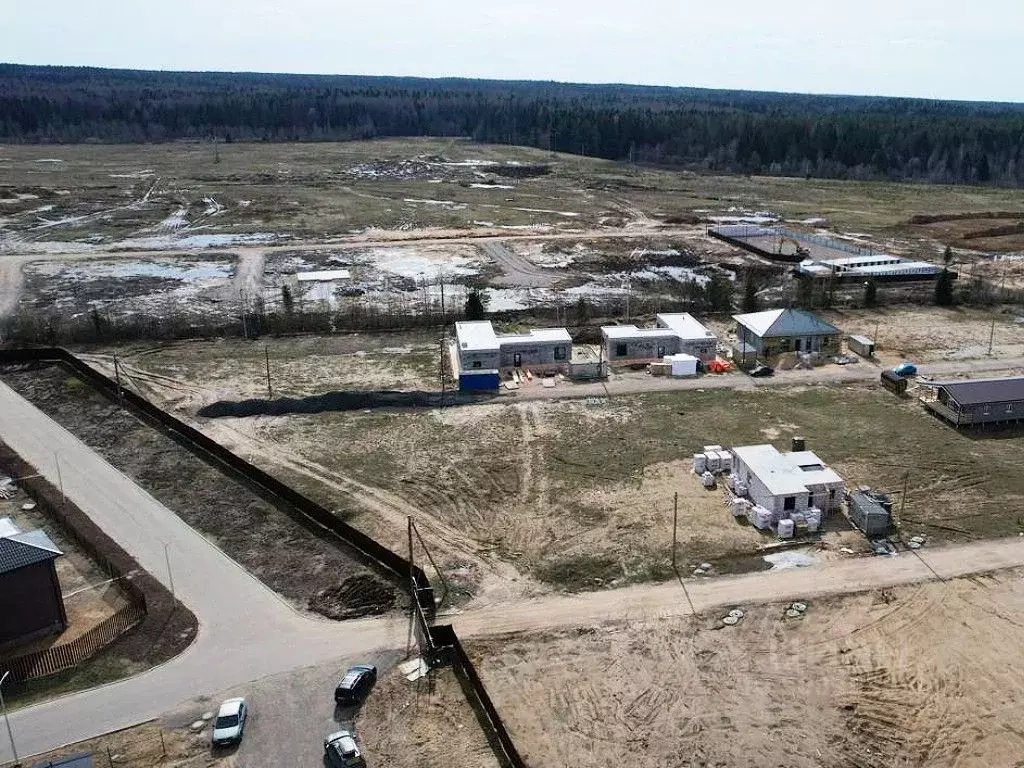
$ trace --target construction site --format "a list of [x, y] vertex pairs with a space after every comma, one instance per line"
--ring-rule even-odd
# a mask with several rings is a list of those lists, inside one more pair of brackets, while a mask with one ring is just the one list
[[[372, 765], [585, 766], [634, 761], [661, 766], [979, 766], [1012, 764], [1022, 749], [1013, 697], [1024, 527], [1015, 509], [1024, 495], [1017, 430], [953, 430], [921, 403], [929, 382], [1024, 374], [1021, 311], [1013, 302], [949, 308], [884, 299], [894, 276], [922, 286], [944, 267], [942, 229], [910, 219], [931, 210], [1008, 207], [1005, 190], [982, 189], [969, 199], [935, 186], [879, 206], [870, 186], [818, 181], [801, 186], [664, 172], [535, 150], [427, 140], [222, 149], [216, 165], [195, 145], [117, 155], [104, 147], [47, 148], [55, 163], [39, 163], [38, 148], [7, 147], [0, 288], [8, 351], [36, 354], [0, 369], [9, 430], [69, 494], [95, 503], [88, 468], [139, 489], [100, 502], [102, 509], [140, 509], [159, 534], [134, 540], [135, 522], [110, 518], [155, 577], [171, 580], [209, 633], [177, 661], [184, 675], [207, 663], [216, 670], [195, 692], [156, 668], [162, 699], [142, 708], [157, 723], [88, 749], [138, 752], [137, 766], [172, 755], [179, 765], [243, 764], [252, 754], [319, 760], [323, 735], [343, 722], [354, 727]], [[465, 658], [420, 675], [408, 630], [422, 584], [394, 573], [392, 557], [416, 566], [437, 597], [431, 627], [450, 630]], [[212, 756], [192, 726], [223, 696], [245, 694], [258, 716], [238, 755]], [[338, 669], [369, 660], [381, 667], [379, 687], [351, 720], [328, 710]], [[803, 311], [787, 306], [793, 269], [842, 276], [853, 298]], [[953, 268], [972, 282], [993, 258], [958, 243]], [[909, 360], [919, 368], [901, 397], [879, 386], [880, 375]], [[866, 308], [858, 297], [867, 278], [880, 279], [882, 305]], [[741, 362], [745, 349], [776, 369], [763, 379]], [[758, 309], [739, 311], [746, 281], [757, 280]], [[132, 669], [108, 682], [133, 692]], [[239, 613], [235, 590], [256, 620]], [[471, 296], [484, 312], [469, 318]]]

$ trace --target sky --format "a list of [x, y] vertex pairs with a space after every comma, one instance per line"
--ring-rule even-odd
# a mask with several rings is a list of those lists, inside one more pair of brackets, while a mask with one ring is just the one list
[[689, 0], [292, 0], [283, 3], [260, 0], [59, 0], [0, 0], [0, 62], [35, 64], [80, 65], [139, 69], [202, 70], [466, 77], [640, 84], [1024, 102], [1024, 15], [1017, 0], [817, 0], [729, 0], [696, 3]]

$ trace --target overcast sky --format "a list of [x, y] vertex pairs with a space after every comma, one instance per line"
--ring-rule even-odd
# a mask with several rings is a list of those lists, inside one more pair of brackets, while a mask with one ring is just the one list
[[0, 0], [0, 60], [8, 62], [158, 69], [443, 76], [631, 83], [827, 93], [876, 94], [983, 100], [1024, 101], [1024, 14], [1018, 0], [757, 0], [625, 0], [289, 0], [277, 3], [263, 0]]

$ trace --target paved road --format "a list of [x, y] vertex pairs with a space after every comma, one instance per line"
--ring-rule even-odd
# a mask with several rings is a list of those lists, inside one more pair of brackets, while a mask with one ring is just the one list
[[[54, 422], [0, 382], [0, 437], [53, 482], [61, 481], [68, 496], [157, 578], [170, 586], [165, 550], [169, 556], [177, 595], [195, 612], [201, 624], [196, 642], [181, 656], [140, 676], [17, 711], [10, 717], [20, 752], [26, 756], [156, 717], [201, 695], [211, 695], [261, 678], [316, 664], [403, 646], [407, 624], [399, 618], [361, 620], [337, 624], [300, 615], [167, 509]], [[909, 553], [894, 557], [835, 561], [815, 567], [686, 582], [695, 605], [700, 613], [716, 606], [816, 597], [923, 581], [935, 577], [920, 559]], [[555, 596], [453, 614], [451, 619], [460, 633], [471, 636], [690, 613], [680, 584], [671, 582], [575, 596]], [[923, 557], [944, 578], [1024, 566], [1024, 537], [925, 551]], [[0, 762], [11, 759], [8, 743], [0, 738]]]
[[[66, 494], [151, 573], [169, 587], [172, 575], [176, 594], [200, 618], [200, 631], [194, 644], [181, 656], [140, 676], [14, 712], [11, 721], [19, 751], [28, 755], [155, 717], [189, 699], [297, 667], [378, 649], [403, 647], [407, 623], [399, 619], [352, 621], [342, 625], [301, 615], [115, 468], [0, 382], [0, 438], [54, 482], [61, 481]], [[0, 738], [0, 762], [10, 758], [9, 745]]]

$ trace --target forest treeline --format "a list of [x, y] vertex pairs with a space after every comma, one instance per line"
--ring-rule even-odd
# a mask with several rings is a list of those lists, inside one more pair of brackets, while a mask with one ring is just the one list
[[187, 73], [0, 65], [0, 140], [11, 142], [147, 142], [217, 138], [224, 141], [293, 141], [348, 140], [398, 136], [459, 136], [483, 142], [527, 145], [549, 150], [713, 172], [1024, 186], [1024, 105], [849, 96], [830, 96], [620, 85], [589, 85], [542, 82], [231, 73]]

